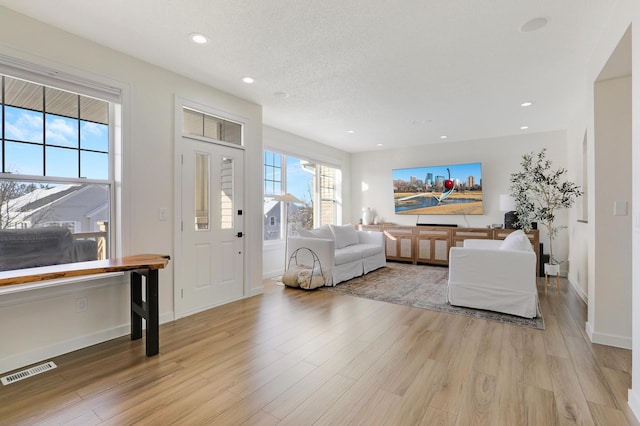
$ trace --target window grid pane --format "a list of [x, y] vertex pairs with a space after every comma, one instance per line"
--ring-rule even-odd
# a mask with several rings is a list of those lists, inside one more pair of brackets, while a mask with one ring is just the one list
[[5, 77], [5, 99], [4, 97], [6, 105], [42, 112], [43, 110], [43, 86], [9, 77]]
[[5, 106], [5, 119], [4, 123], [5, 133], [5, 139], [23, 142], [29, 142], [42, 144], [44, 140], [44, 129], [43, 116], [41, 112], [33, 111], [26, 109], [9, 106]]
[[52, 146], [60, 146], [65, 147], [78, 148], [79, 142], [78, 126], [79, 124], [77, 119], [69, 118], [62, 116], [50, 114], [46, 113], [45, 116], [45, 140], [47, 145]]
[[[5, 100], [3, 121], [4, 135], [2, 142], [5, 153], [0, 172], [52, 177], [109, 179], [109, 145], [108, 102], [21, 80], [6, 76], [1, 76], [4, 93], [1, 99]], [[72, 148], [76, 154], [45, 148], [45, 146]], [[23, 145], [15, 145], [14, 142], [23, 142]], [[85, 119], [79, 122], [78, 115]]]
[[78, 95], [48, 87], [45, 87], [45, 108], [48, 113], [78, 119]]
[[5, 169], [8, 173], [44, 176], [43, 163], [43, 147], [40, 145], [16, 142], [5, 142]]
[[264, 150], [264, 176], [263, 225], [264, 233], [263, 238], [265, 241], [280, 240], [282, 233], [281, 225], [282, 209], [282, 203], [273, 197], [282, 194], [282, 188], [281, 155], [270, 151]]
[[108, 102], [79, 95], [80, 111], [80, 119], [86, 121], [108, 125], [109, 121], [109, 106]]
[[108, 153], [109, 147], [109, 128], [107, 124], [84, 121], [80, 120], [80, 145], [81, 149], [97, 151]]
[[280, 155], [269, 151], [265, 151], [264, 159], [264, 195], [280, 195], [281, 193], [282, 172], [281, 167]]
[[81, 165], [80, 174], [81, 178], [108, 180], [109, 155], [106, 153], [92, 152], [86, 151], [80, 151], [80, 167]]
[[78, 168], [78, 154], [76, 150], [66, 148], [50, 147], [46, 147], [47, 168], [46, 173], [48, 175], [73, 178], [77, 177], [79, 173]]

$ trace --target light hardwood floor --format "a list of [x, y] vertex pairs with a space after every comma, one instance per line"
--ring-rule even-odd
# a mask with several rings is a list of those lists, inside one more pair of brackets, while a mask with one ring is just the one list
[[309, 292], [284, 288], [266, 279], [264, 295], [239, 301], [161, 326], [160, 355], [149, 358], [144, 355], [144, 342], [120, 338], [53, 359], [59, 368], [0, 388], [0, 425], [49, 424], [249, 425], [346, 425], [553, 425], [576, 424], [613, 425], [638, 424], [627, 406], [627, 393], [631, 380], [631, 351], [591, 344], [585, 334], [586, 307], [562, 279], [560, 294], [551, 289], [545, 297], [543, 279], [538, 284], [546, 330], [542, 331], [318, 291]]

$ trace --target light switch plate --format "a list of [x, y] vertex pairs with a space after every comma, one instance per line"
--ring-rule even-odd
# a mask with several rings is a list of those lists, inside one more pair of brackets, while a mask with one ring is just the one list
[[627, 207], [628, 203], [625, 201], [614, 201], [614, 216], [625, 216], [628, 214], [627, 211]]

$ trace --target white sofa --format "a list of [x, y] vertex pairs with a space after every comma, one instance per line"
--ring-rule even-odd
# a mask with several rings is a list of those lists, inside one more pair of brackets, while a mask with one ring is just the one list
[[465, 240], [462, 247], [451, 247], [450, 252], [449, 267], [448, 300], [451, 305], [462, 306], [500, 312], [530, 318], [537, 317], [538, 297], [536, 283], [536, 255], [526, 235], [521, 231], [515, 231], [504, 240]]
[[[300, 237], [289, 237], [287, 246], [288, 248], [287, 259], [299, 248], [307, 248], [313, 251], [319, 258], [326, 286], [334, 286], [339, 283], [367, 273], [386, 265], [386, 259], [383, 232], [356, 230], [353, 225], [338, 226], [334, 225], [325, 226], [312, 230], [300, 230]], [[301, 250], [298, 257], [298, 261], [310, 265], [314, 263], [307, 252]]]

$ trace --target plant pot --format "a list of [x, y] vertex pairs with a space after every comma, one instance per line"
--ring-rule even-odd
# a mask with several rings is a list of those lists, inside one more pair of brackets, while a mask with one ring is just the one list
[[546, 275], [557, 276], [559, 275], [559, 266], [561, 265], [554, 263], [545, 263], [544, 266], [544, 271]]

